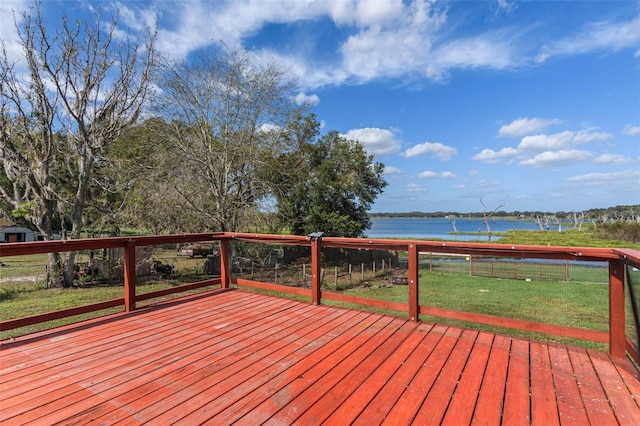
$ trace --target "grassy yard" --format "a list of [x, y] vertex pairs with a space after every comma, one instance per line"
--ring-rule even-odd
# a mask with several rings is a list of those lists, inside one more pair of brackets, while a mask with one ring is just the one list
[[[608, 332], [608, 287], [605, 283], [565, 282], [531, 281], [470, 276], [461, 274], [436, 272], [426, 272], [420, 277], [419, 297], [420, 305], [477, 313]], [[408, 287], [401, 285], [390, 285], [385, 281], [373, 282], [367, 287], [359, 287], [344, 292], [350, 295], [406, 303], [408, 299]], [[565, 342], [595, 348], [604, 349], [603, 345], [579, 340], [558, 338], [539, 334], [440, 318], [429, 318], [422, 316], [423, 320], [432, 321], [518, 336]]]
[[[46, 289], [46, 271], [47, 255], [40, 255], [19, 256], [1, 259], [4, 266], [0, 266], [0, 320], [13, 319], [116, 299], [122, 298], [124, 293], [122, 281], [114, 282], [92, 282], [81, 279], [76, 281], [74, 287], [62, 289]], [[137, 294], [142, 294], [201, 280], [211, 277], [202, 274], [203, 259], [182, 257], [174, 250], [156, 249], [151, 260], [160, 260], [173, 265], [176, 272], [170, 279], [148, 277], [140, 278], [136, 288]], [[51, 328], [112, 313], [122, 311], [122, 306], [110, 309], [7, 331], [0, 331], [0, 340]], [[77, 264], [83, 264], [89, 258], [85, 252], [77, 257]], [[180, 297], [187, 293], [181, 293], [163, 298]], [[155, 300], [138, 303], [138, 306], [155, 302]]]

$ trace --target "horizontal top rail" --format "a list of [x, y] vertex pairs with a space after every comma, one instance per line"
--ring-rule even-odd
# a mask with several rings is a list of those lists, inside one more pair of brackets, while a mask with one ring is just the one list
[[191, 233], [187, 234], [181, 234], [142, 236], [91, 238], [64, 240], [53, 240], [32, 242], [0, 243], [0, 257], [4, 257], [55, 252], [62, 252], [123, 247], [130, 243], [135, 243], [136, 246], [148, 246], [166, 244], [173, 244], [217, 240], [228, 238], [230, 237], [224, 233]]
[[[406, 251], [409, 246], [415, 245], [420, 252], [507, 257], [514, 258], [539, 258], [559, 260], [604, 261], [612, 259], [628, 259], [635, 264], [640, 264], [640, 251], [631, 249], [558, 246], [517, 245], [493, 243], [480, 243], [443, 241], [327, 237], [323, 237], [321, 246], [339, 248], [393, 250]], [[295, 245], [309, 245], [311, 238], [306, 236], [224, 232], [213, 233], [192, 233], [163, 235], [92, 238], [30, 242], [4, 243], [0, 244], [0, 257], [5, 257], [54, 252], [62, 252], [122, 247], [132, 243], [138, 246], [187, 243], [200, 241], [233, 240], [248, 242]]]

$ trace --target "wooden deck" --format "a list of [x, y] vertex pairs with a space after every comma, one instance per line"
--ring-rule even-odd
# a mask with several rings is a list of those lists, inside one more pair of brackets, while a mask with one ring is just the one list
[[640, 382], [630, 369], [614, 365], [605, 353], [554, 344], [533, 342], [435, 324], [415, 323], [388, 316], [310, 304], [236, 290], [189, 297], [143, 309], [33, 335], [0, 345], [0, 423], [5, 424], [180, 424], [364, 424], [479, 424], [592, 425], [640, 424]]

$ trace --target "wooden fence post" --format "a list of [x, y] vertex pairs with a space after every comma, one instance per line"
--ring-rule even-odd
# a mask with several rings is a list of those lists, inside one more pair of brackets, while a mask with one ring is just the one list
[[321, 237], [312, 237], [311, 240], [311, 297], [313, 305], [319, 305], [321, 301]]
[[419, 275], [419, 254], [417, 244], [410, 244], [408, 247], [408, 291], [409, 319], [412, 321], [419, 321], [419, 293], [418, 289]]
[[626, 354], [625, 320], [624, 263], [619, 259], [609, 260], [609, 352], [613, 359], [624, 359]]
[[225, 289], [229, 288], [229, 277], [230, 279], [229, 269], [230, 265], [229, 260], [229, 239], [220, 239], [220, 268], [221, 288]]
[[136, 265], [136, 246], [134, 240], [129, 240], [125, 243], [124, 250], [124, 267], [123, 271], [124, 285], [124, 295], [125, 311], [130, 312], [135, 309]]

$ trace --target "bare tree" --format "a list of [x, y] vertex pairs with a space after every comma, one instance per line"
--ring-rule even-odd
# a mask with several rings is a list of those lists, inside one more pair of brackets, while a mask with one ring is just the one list
[[170, 177], [173, 189], [182, 197], [182, 209], [197, 218], [192, 225], [219, 231], [233, 231], [238, 229], [245, 213], [251, 211], [269, 192], [268, 184], [262, 178], [269, 162], [286, 149], [288, 141], [284, 136], [286, 125], [297, 108], [292, 101], [293, 82], [286, 78], [285, 73], [274, 64], [260, 64], [243, 51], [231, 51], [225, 48], [221, 50], [210, 49], [192, 57], [188, 62], [169, 62], [159, 71], [158, 84], [163, 93], [155, 101], [155, 111], [168, 125], [170, 143], [173, 147], [174, 176]]
[[573, 221], [574, 225], [574, 229], [576, 229], [580, 232], [585, 219], [585, 215], [584, 211], [577, 213], [574, 211], [572, 211]]
[[[38, 3], [34, 8], [22, 15], [22, 25], [16, 18], [16, 34], [22, 50], [26, 71], [21, 72], [22, 63], [9, 58], [3, 40], [0, 61], [0, 158], [7, 184], [0, 187], [0, 198], [25, 216], [47, 240], [53, 237], [55, 220], [60, 222], [65, 238], [78, 238], [81, 234], [84, 210], [91, 197], [93, 170], [106, 153], [111, 143], [138, 117], [148, 92], [151, 71], [154, 64], [155, 33], [148, 33], [142, 45], [128, 35], [123, 39], [117, 29], [117, 15], [104, 23], [100, 11], [86, 21], [70, 21], [63, 15], [61, 28], [53, 32], [45, 26]], [[57, 255], [50, 255], [49, 286], [69, 285], [73, 277], [74, 253], [68, 253], [63, 263]]]
[[503, 207], [504, 207], [504, 203], [497, 206], [494, 210], [489, 213], [487, 212], [487, 208], [481, 197], [480, 199], [480, 203], [482, 204], [483, 208], [483, 220], [485, 224], [487, 231], [487, 233], [491, 234], [491, 230], [489, 222], [489, 220], [497, 211]]

